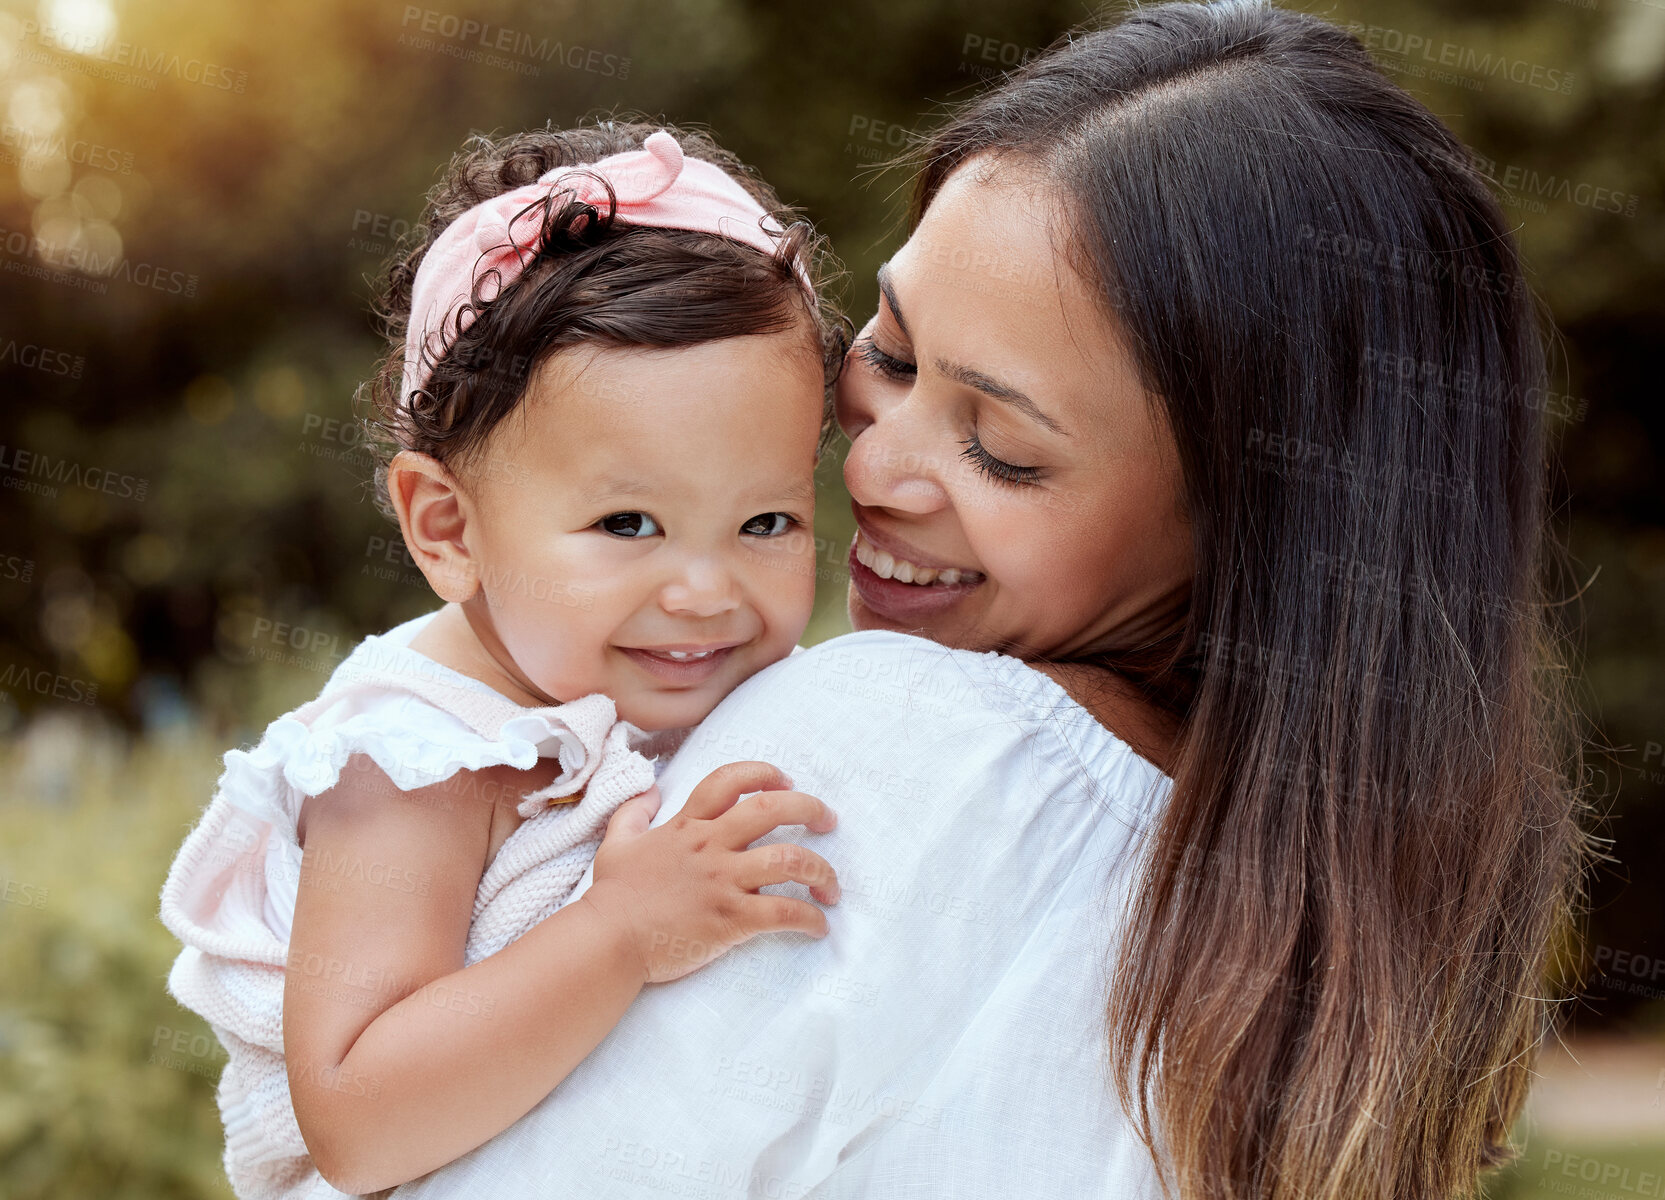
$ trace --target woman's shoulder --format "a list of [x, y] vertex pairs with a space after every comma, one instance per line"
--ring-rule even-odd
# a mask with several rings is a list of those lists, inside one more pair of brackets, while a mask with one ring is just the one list
[[867, 630], [835, 636], [771, 667], [766, 674], [784, 669], [793, 676], [795, 686], [811, 686], [830, 696], [844, 695], [879, 706], [894, 705], [921, 716], [935, 714], [949, 719], [996, 713], [1023, 720], [1060, 716], [1060, 709], [1080, 711], [1080, 707], [1045, 676], [1018, 659], [995, 651], [981, 652], [953, 648], [924, 637], [888, 630]]
[[957, 649], [910, 634], [875, 630], [839, 635], [777, 662], [744, 683], [714, 711], [691, 740], [733, 757], [800, 758], [809, 753], [884, 758], [893, 769], [939, 777], [997, 760], [1029, 772], [1050, 762], [1061, 780], [1078, 779], [1083, 789], [1101, 795], [1106, 788], [1142, 797], [1161, 789], [1167, 776], [1086, 710], [1059, 682], [1021, 660], [1005, 654]]
[[976, 720], [989, 715], [1005, 716], [1019, 723], [1044, 724], [1051, 728], [1097, 726], [1110, 740], [1120, 740], [1100, 725], [1062, 680], [1022, 660], [997, 651], [975, 651], [950, 647], [923, 637], [895, 631], [871, 630], [838, 635], [783, 659], [747, 681], [741, 688], [840, 697], [874, 708], [896, 707], [920, 718], [940, 717], [946, 720]]

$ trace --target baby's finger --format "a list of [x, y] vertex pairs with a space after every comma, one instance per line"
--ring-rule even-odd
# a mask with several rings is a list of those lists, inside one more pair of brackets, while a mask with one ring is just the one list
[[619, 805], [610, 817], [604, 833], [603, 841], [608, 842], [631, 838], [645, 832], [650, 827], [651, 821], [660, 806], [660, 794], [656, 783], [645, 791]]
[[650, 820], [658, 813], [662, 802], [662, 796], [656, 782], [651, 784], [642, 792], [631, 798], [627, 803], [635, 803], [645, 810]]
[[829, 833], [836, 825], [836, 814], [818, 798], [805, 793], [790, 791], [765, 791], [749, 797], [722, 815], [720, 823], [725, 843], [735, 849], [743, 848], [780, 825], [802, 824], [812, 832]]
[[741, 853], [735, 880], [740, 887], [752, 892], [763, 886], [788, 882], [798, 882], [810, 887], [812, 895], [823, 904], [837, 903], [840, 893], [836, 872], [822, 856], [804, 847], [789, 842], [755, 847]]
[[750, 792], [791, 787], [791, 780], [777, 767], [761, 761], [738, 761], [716, 768], [695, 786], [681, 811], [689, 816], [710, 820], [729, 810], [742, 795]]
[[792, 897], [769, 895], [743, 896], [738, 911], [739, 923], [751, 934], [783, 930], [797, 930], [819, 938], [828, 933], [828, 923], [824, 911], [810, 902]]

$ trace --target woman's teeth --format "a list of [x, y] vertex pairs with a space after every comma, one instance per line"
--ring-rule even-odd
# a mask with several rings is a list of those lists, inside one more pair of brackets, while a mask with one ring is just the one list
[[896, 558], [888, 552], [873, 547], [858, 535], [855, 544], [855, 558], [879, 577], [917, 585], [928, 585], [933, 583], [956, 584], [981, 578], [976, 572], [957, 568], [927, 568]]

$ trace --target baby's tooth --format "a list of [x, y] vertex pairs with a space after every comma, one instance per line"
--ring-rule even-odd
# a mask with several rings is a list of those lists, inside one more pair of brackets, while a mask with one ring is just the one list
[[957, 584], [961, 578], [961, 573], [959, 569], [955, 568], [948, 568], [940, 571], [936, 577], [938, 581], [947, 584]]
[[915, 567], [913, 582], [920, 585], [928, 585], [937, 579], [940, 572], [936, 569]]
[[873, 563], [869, 565], [874, 573], [884, 578], [892, 578], [895, 565], [895, 561], [889, 553], [879, 549], [875, 554]]
[[905, 583], [913, 583], [915, 579], [914, 565], [905, 561], [896, 563], [893, 571], [892, 578]]

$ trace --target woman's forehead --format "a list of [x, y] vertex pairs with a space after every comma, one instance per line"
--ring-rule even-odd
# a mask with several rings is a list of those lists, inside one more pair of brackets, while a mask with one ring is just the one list
[[914, 354], [981, 370], [1016, 385], [1056, 415], [1100, 408], [1110, 396], [1143, 397], [1135, 366], [1093, 284], [1076, 271], [1068, 255], [1066, 204], [1037, 168], [1023, 163], [985, 163], [972, 159], [955, 170], [936, 193], [913, 234], [882, 271], [886, 303], [913, 344]]

